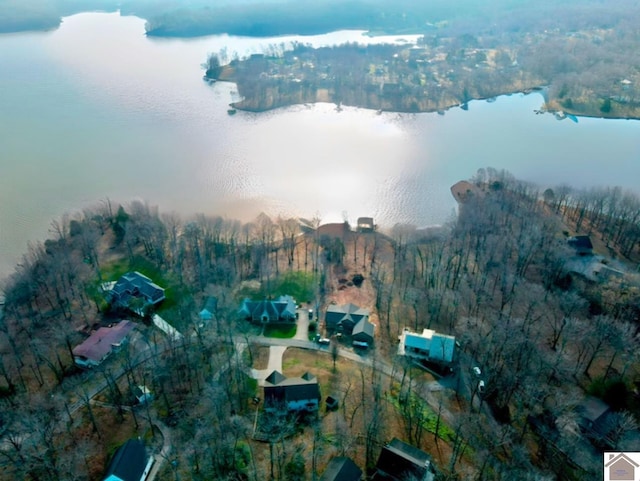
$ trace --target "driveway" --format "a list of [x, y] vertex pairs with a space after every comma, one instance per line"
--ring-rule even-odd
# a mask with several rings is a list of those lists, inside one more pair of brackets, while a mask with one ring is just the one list
[[297, 311], [298, 316], [297, 323], [297, 328], [296, 333], [293, 339], [305, 341], [308, 341], [309, 318], [308, 312], [308, 308], [299, 308]]
[[259, 382], [257, 383], [262, 386], [264, 384], [264, 380], [275, 370], [276, 370], [282, 373], [282, 361], [283, 355], [287, 348], [287, 346], [277, 345], [269, 346], [269, 358], [267, 368], [262, 370], [251, 369], [252, 374], [250, 375]]

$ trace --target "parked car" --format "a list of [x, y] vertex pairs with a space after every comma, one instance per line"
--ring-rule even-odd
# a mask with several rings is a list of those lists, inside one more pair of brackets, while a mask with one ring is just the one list
[[308, 316], [309, 320], [312, 320], [313, 318], [313, 309], [309, 309], [308, 312]]
[[477, 387], [478, 393], [483, 394], [485, 391], [485, 384], [484, 380], [480, 380], [478, 384], [478, 389]]
[[331, 342], [329, 338], [326, 338], [322, 337], [318, 339], [318, 343], [327, 345]]
[[480, 368], [478, 366], [474, 366], [472, 369], [473, 373], [477, 376], [475, 377], [480, 377], [482, 373]]

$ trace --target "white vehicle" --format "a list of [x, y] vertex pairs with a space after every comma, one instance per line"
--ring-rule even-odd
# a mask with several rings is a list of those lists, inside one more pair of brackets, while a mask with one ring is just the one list
[[478, 377], [480, 377], [482, 373], [481, 374], [481, 370], [478, 366], [474, 366], [472, 369], [473, 373]]
[[324, 338], [319, 338], [318, 341], [319, 344], [324, 344], [328, 345], [331, 342], [329, 338], [326, 338], [322, 337]]
[[485, 391], [485, 384], [484, 380], [480, 380], [478, 384], [478, 393], [483, 394]]

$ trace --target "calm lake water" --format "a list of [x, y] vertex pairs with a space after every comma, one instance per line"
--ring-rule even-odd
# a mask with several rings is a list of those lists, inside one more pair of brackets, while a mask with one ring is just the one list
[[367, 39], [359, 32], [337, 32], [323, 36], [258, 39], [218, 36], [195, 39], [153, 39], [144, 37], [144, 21], [137, 18], [91, 13], [66, 18], [61, 28], [55, 32], [0, 35], [0, 278], [10, 273], [31, 240], [46, 239], [51, 219], [108, 198], [125, 203], [139, 197], [167, 212], [219, 214], [249, 220], [262, 211], [275, 215], [320, 216], [326, 222], [372, 215], [381, 226], [407, 221], [421, 226], [446, 222], [456, 210], [448, 187], [458, 180], [471, 177], [479, 167], [505, 168], [521, 178], [550, 186], [565, 182], [578, 186], [617, 185], [638, 191], [640, 175], [640, 122], [588, 119], [556, 121], [551, 115], [533, 115], [542, 102], [540, 94], [504, 96], [493, 102], [472, 102], [468, 111], [453, 109], [442, 115], [377, 114], [370, 110], [347, 108], [337, 113], [333, 105], [296, 106], [262, 114], [226, 115], [227, 104], [236, 98], [235, 85], [219, 83], [211, 87], [201, 80], [206, 54], [226, 48], [229, 55], [260, 52], [271, 44], [300, 40], [317, 46], [348, 41], [377, 42], [397, 39]]

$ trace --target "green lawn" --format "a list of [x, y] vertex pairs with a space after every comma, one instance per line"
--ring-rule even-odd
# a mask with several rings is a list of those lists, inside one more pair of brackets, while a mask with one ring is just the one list
[[269, 337], [284, 339], [293, 338], [296, 333], [297, 327], [294, 323], [294, 325], [273, 325], [265, 326], [264, 331], [264, 336]]

